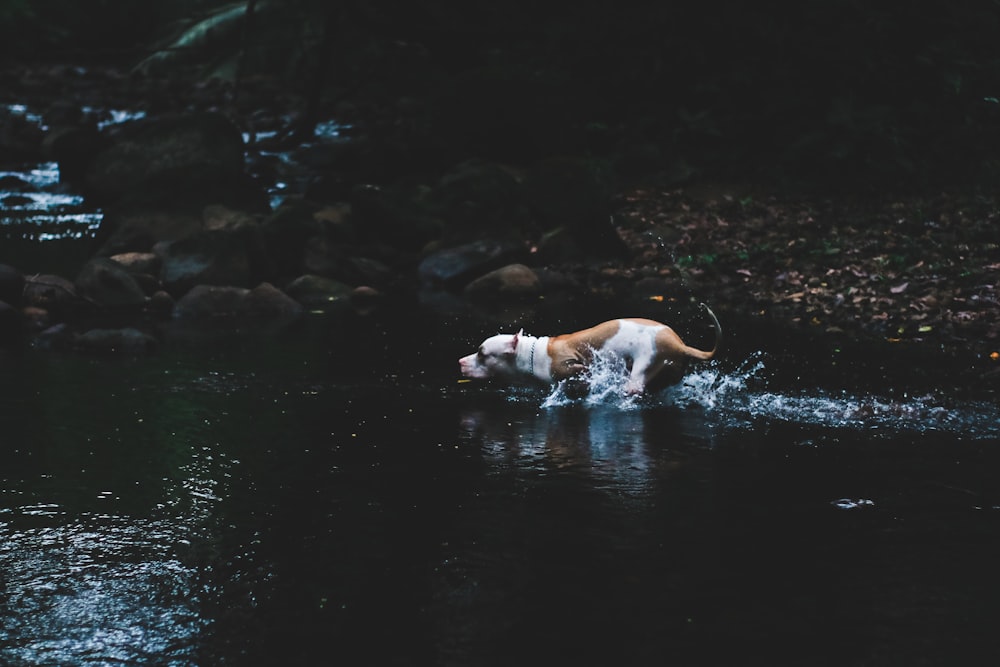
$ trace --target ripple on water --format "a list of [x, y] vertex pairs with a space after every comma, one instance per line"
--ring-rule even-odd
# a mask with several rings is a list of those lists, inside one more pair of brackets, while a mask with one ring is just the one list
[[[0, 661], [4, 664], [79, 664], [83, 655], [87, 664], [137, 664], [155, 656], [157, 664], [191, 664], [195, 644], [206, 624], [200, 614], [198, 572], [175, 551], [186, 529], [168, 522], [107, 515], [86, 515], [64, 524], [55, 521], [29, 528], [14, 529], [7, 523], [0, 523], [0, 567], [4, 573], [5, 594], [0, 600], [0, 615], [5, 620], [0, 632]], [[22, 507], [33, 525], [40, 510], [46, 516], [54, 516], [52, 506]], [[175, 539], [163, 540], [165, 533], [170, 533]]]
[[[578, 398], [570, 396], [565, 383], [556, 384], [540, 404], [546, 409], [569, 405], [603, 406], [626, 410], [654, 407], [671, 407], [702, 410], [713, 425], [725, 428], [745, 428], [762, 420], [861, 430], [884, 430], [896, 433], [946, 432], [973, 439], [990, 438], [1000, 436], [1000, 409], [988, 402], [952, 402], [940, 396], [909, 396], [899, 399], [868, 393], [833, 392], [818, 388], [799, 390], [769, 390], [763, 354], [753, 354], [734, 370], [725, 371], [716, 362], [690, 373], [677, 385], [650, 397], [639, 399], [624, 392], [626, 369], [621, 359], [597, 357], [586, 378], [590, 388], [586, 395]], [[514, 400], [522, 399], [524, 395], [510, 394]]]

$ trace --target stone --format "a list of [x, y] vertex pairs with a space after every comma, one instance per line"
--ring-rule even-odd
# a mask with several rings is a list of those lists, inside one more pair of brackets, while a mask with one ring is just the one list
[[467, 285], [464, 290], [465, 294], [471, 298], [477, 300], [523, 299], [537, 297], [540, 293], [540, 280], [538, 275], [530, 268], [522, 264], [511, 264], [483, 275]]
[[162, 245], [160, 280], [164, 288], [173, 295], [181, 295], [197, 284], [225, 285], [248, 287], [266, 273], [264, 254], [257, 236], [251, 229], [243, 228], [234, 230], [215, 230]]
[[419, 264], [418, 274], [422, 282], [430, 286], [439, 287], [459, 287], [479, 276], [505, 265], [516, 261], [525, 254], [524, 248], [519, 244], [509, 241], [485, 239], [463, 245], [440, 250], [424, 258]]
[[239, 313], [242, 302], [250, 290], [248, 288], [235, 286], [197, 285], [191, 289], [176, 302], [173, 312], [174, 318], [185, 319], [202, 319], [226, 317], [232, 317]]
[[85, 304], [78, 294], [75, 285], [70, 281], [59, 276], [48, 274], [40, 274], [26, 277], [23, 302], [25, 306], [46, 310], [53, 319], [61, 319], [82, 310]]
[[5, 264], [0, 264], [0, 300], [15, 307], [19, 307], [22, 304], [25, 285], [25, 278], [23, 274], [12, 266]]
[[109, 146], [95, 155], [87, 169], [86, 182], [88, 194], [101, 202], [114, 201], [126, 195], [134, 195], [137, 190], [158, 190], [160, 195], [172, 193], [189, 199], [193, 193], [232, 188], [243, 178], [244, 148], [241, 132], [221, 113], [204, 112], [184, 115], [147, 118], [118, 125], [108, 132]]
[[312, 310], [330, 311], [342, 307], [349, 299], [352, 293], [352, 287], [339, 281], [319, 275], [307, 274], [297, 278], [287, 285], [285, 290], [288, 295], [306, 308]]
[[94, 329], [86, 331], [73, 337], [73, 346], [81, 351], [102, 354], [120, 353], [131, 354], [143, 354], [153, 351], [159, 343], [154, 337], [135, 328], [128, 327], [117, 329]]
[[139, 309], [146, 303], [146, 294], [133, 275], [122, 265], [110, 259], [104, 258], [94, 258], [83, 266], [75, 282], [77, 293], [97, 305], [108, 308]]

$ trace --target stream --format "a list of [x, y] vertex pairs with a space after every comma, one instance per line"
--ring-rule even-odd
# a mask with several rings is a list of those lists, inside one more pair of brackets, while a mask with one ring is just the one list
[[567, 401], [553, 391], [460, 383], [454, 362], [475, 339], [474, 325], [421, 309], [355, 327], [320, 321], [277, 340], [170, 347], [150, 358], [109, 360], [28, 352], [3, 359], [0, 407], [3, 467], [0, 477], [0, 662], [11, 665], [404, 664], [544, 664], [572, 660], [592, 664], [967, 664], [993, 648], [993, 613], [1000, 542], [1000, 423], [996, 404], [929, 394], [906, 398], [825, 387], [791, 387], [777, 369], [795, 360], [762, 350], [699, 366], [679, 386], [636, 401], [598, 386], [587, 400]]
[[[441, 308], [425, 302], [364, 317], [316, 318], [277, 338], [225, 337], [200, 342], [170, 341], [149, 358], [100, 358], [27, 350], [0, 353], [0, 662], [12, 666], [347, 664], [894, 665], [993, 664], [1000, 550], [1000, 410], [995, 399], [951, 383], [947, 359], [920, 359], [903, 346], [817, 346], [723, 320], [728, 346], [719, 361], [695, 366], [680, 385], [641, 399], [625, 398], [615, 373], [594, 378], [589, 397], [570, 401], [559, 389], [504, 387], [459, 381], [456, 361], [487, 335], [519, 325], [515, 317]], [[101, 217], [71, 193], [60, 192], [50, 164], [9, 172], [35, 189], [0, 194], [0, 222], [8, 243], [20, 243], [26, 268], [72, 263]], [[557, 333], [619, 315], [612, 304], [573, 303], [531, 314], [535, 334]]]

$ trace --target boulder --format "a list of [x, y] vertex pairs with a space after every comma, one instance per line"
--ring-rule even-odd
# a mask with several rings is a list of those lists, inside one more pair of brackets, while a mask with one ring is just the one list
[[44, 310], [51, 318], [60, 319], [77, 312], [84, 307], [85, 301], [78, 295], [75, 285], [70, 281], [59, 276], [47, 274], [41, 274], [26, 277], [24, 292], [24, 306]]
[[290, 321], [299, 317], [303, 312], [302, 305], [269, 283], [262, 283], [253, 289], [233, 286], [198, 285], [178, 300], [174, 308], [174, 317], [178, 319], [195, 320], [232, 319], [266, 321]]
[[244, 298], [238, 315], [259, 320], [276, 321], [288, 321], [296, 319], [304, 313], [303, 306], [270, 283], [264, 282], [250, 290]]
[[537, 297], [540, 292], [540, 280], [538, 275], [530, 268], [522, 264], [511, 264], [488, 273], [476, 279], [467, 285], [464, 290], [465, 294], [473, 299], [487, 301], [491, 300], [524, 299]]
[[22, 273], [13, 267], [5, 264], [0, 264], [0, 300], [15, 307], [19, 307], [22, 304], [25, 285], [25, 278]]
[[0, 346], [10, 346], [20, 341], [23, 328], [23, 325], [20, 312], [15, 308], [4, 301], [0, 300]]
[[409, 194], [373, 185], [367, 184], [354, 187], [351, 194], [351, 209], [356, 219], [355, 228], [363, 240], [376, 242], [399, 248], [419, 249], [429, 242], [441, 236], [441, 226], [440, 221], [430, 216], [417, 199]]
[[234, 286], [199, 285], [192, 288], [176, 302], [173, 312], [174, 317], [180, 319], [196, 319], [201, 320], [213, 318], [232, 317], [240, 312], [242, 302], [250, 292], [249, 288]]
[[0, 110], [0, 152], [8, 162], [38, 162], [41, 158], [41, 146], [44, 134], [37, 123], [4, 105]]
[[97, 305], [108, 308], [135, 309], [141, 308], [146, 303], [146, 294], [133, 275], [122, 265], [110, 259], [104, 258], [94, 258], [83, 266], [76, 280], [77, 293]]
[[564, 227], [571, 233], [573, 242], [587, 255], [597, 257], [622, 257], [627, 255], [627, 250], [611, 221], [613, 184], [609, 166], [600, 161], [584, 158], [553, 158], [539, 162], [527, 172], [524, 183], [527, 199], [533, 214], [546, 229]]
[[297, 278], [287, 285], [285, 292], [307, 309], [327, 311], [339, 308], [345, 304], [351, 296], [353, 287], [333, 279], [313, 274], [307, 274]]
[[104, 256], [111, 256], [132, 252], [148, 253], [157, 243], [173, 241], [196, 235], [205, 230], [201, 216], [194, 212], [140, 208], [134, 209], [112, 209], [105, 214], [96, 237], [100, 248], [97, 254]]
[[519, 260], [525, 253], [523, 246], [511, 241], [486, 239], [438, 251], [424, 258], [419, 265], [418, 270], [419, 277], [425, 284], [436, 287], [458, 287], [467, 283], [473, 279], [490, 271]]
[[158, 246], [162, 260], [160, 280], [164, 288], [172, 294], [179, 295], [199, 284], [240, 286], [248, 287], [258, 281], [270, 270], [258, 235], [251, 228], [239, 228], [234, 230], [207, 231], [197, 235]]
[[148, 252], [130, 252], [113, 255], [109, 258], [123, 267], [131, 274], [154, 275], [158, 275], [162, 264], [160, 257], [154, 253]]
[[123, 353], [128, 354], [143, 354], [153, 351], [159, 342], [154, 337], [137, 329], [129, 327], [118, 329], [93, 329], [73, 336], [73, 346], [81, 351], [99, 354]]
[[494, 235], [517, 237], [529, 227], [529, 215], [522, 186], [514, 172], [506, 167], [485, 160], [473, 159], [458, 164], [442, 177], [428, 197], [437, 213], [447, 223], [446, 236], [451, 239], [466, 239], [480, 237], [485, 231]]
[[87, 168], [86, 183], [88, 194], [102, 202], [115, 201], [126, 195], [134, 196], [139, 191], [145, 192], [156, 191], [160, 197], [174, 195], [189, 199], [196, 195], [220, 190], [230, 190], [238, 186], [243, 177], [244, 165], [244, 147], [241, 133], [226, 117], [218, 113], [205, 112], [178, 116], [147, 118], [115, 126], [108, 138], [110, 145], [95, 156]]

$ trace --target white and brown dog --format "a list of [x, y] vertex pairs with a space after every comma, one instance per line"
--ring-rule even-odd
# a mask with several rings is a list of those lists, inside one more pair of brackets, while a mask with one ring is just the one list
[[688, 347], [670, 327], [649, 319], [632, 318], [611, 320], [578, 332], [551, 337], [533, 337], [520, 332], [516, 334], [499, 334], [486, 339], [476, 352], [458, 360], [463, 377], [478, 379], [498, 378], [508, 380], [531, 378], [550, 383], [576, 378], [587, 370], [596, 353], [616, 355], [624, 360], [628, 373], [625, 391], [629, 394], [642, 394], [653, 382], [658, 387], [676, 383], [682, 378], [690, 360], [711, 360], [719, 348], [722, 332], [718, 319], [707, 305], [701, 304], [711, 318], [715, 332], [715, 344], [711, 352]]

